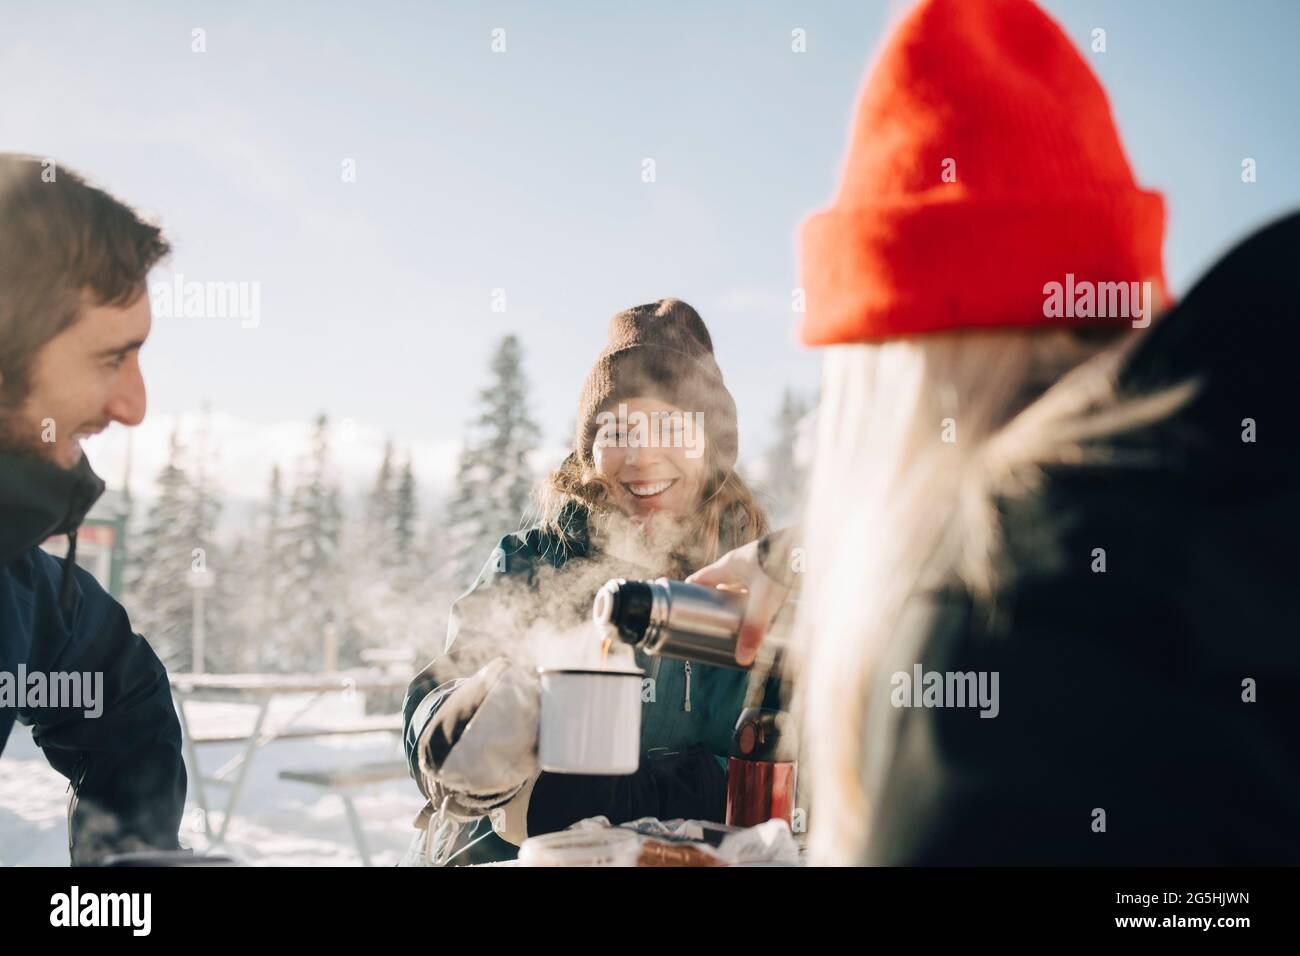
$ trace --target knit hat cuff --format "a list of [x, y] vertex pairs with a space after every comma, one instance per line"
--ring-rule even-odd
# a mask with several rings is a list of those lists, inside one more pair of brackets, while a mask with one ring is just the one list
[[[602, 411], [614, 412], [619, 403], [635, 397], [656, 397], [674, 405], [691, 415], [700, 414], [707, 439], [714, 444], [721, 460], [729, 466], [734, 465], [738, 450], [736, 406], [719, 372], [689, 353], [671, 347], [652, 344], [636, 344], [604, 354], [598, 362], [610, 384], [608, 390], [592, 408], [579, 438], [578, 453], [585, 462], [591, 463], [591, 444], [597, 433], [596, 415]], [[655, 368], [659, 374], [646, 374], [647, 365]]]
[[927, 332], [986, 327], [1115, 324], [1116, 318], [1049, 317], [1045, 313], [1047, 283], [1108, 283], [1152, 281], [1151, 292], [1168, 302], [1161, 252], [1165, 220], [1164, 200], [1159, 193], [1129, 187], [1120, 193], [1020, 199], [965, 197], [933, 201], [832, 208], [807, 218], [801, 229], [802, 269], [808, 311], [800, 331], [805, 345], [875, 341]]

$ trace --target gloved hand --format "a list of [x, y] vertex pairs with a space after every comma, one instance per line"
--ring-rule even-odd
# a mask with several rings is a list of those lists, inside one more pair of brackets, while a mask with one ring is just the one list
[[451, 797], [450, 811], [460, 817], [475, 817], [510, 800], [537, 773], [537, 744], [540, 706], [538, 679], [530, 670], [505, 658], [495, 658], [471, 677], [460, 681], [434, 713], [420, 738], [419, 763], [427, 790], [436, 806], [440, 797]]

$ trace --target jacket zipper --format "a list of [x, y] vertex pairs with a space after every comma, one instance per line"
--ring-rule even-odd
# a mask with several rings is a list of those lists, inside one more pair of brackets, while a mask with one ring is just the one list
[[[685, 712], [692, 712], [691, 688], [692, 672], [691, 663], [687, 660], [684, 665], [685, 684], [683, 706]], [[651, 680], [657, 680], [664, 659], [656, 655], [653, 660], [651, 676]]]

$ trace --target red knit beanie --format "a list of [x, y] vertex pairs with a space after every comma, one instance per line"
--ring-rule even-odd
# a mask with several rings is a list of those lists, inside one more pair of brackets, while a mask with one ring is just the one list
[[1045, 316], [1046, 284], [1152, 281], [1151, 291], [1167, 301], [1162, 260], [1164, 205], [1160, 194], [1139, 189], [1123, 152], [1107, 99], [1096, 77], [1060, 28], [1030, 0], [921, 0], [887, 40], [861, 94], [840, 189], [831, 208], [811, 216], [802, 226], [802, 271], [808, 306], [801, 337], [809, 345], [872, 341], [949, 329], [1114, 322], [1115, 318], [1065, 318]]

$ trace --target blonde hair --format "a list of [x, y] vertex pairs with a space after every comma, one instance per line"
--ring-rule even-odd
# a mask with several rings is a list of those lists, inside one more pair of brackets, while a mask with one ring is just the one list
[[801, 758], [809, 778], [811, 851], [814, 862], [839, 865], [861, 862], [868, 843], [873, 788], [884, 769], [868, 766], [865, 745], [876, 669], [910, 596], [955, 574], [977, 600], [991, 596], [995, 585], [990, 559], [998, 534], [990, 490], [1012, 495], [1032, 488], [1045, 463], [1083, 459], [1087, 440], [1166, 415], [1191, 393], [1184, 386], [1138, 400], [1117, 402], [1113, 377], [1122, 350], [1097, 353], [1111, 341], [1063, 329], [949, 333], [869, 345], [844, 345], [827, 349], [815, 454], [804, 521], [807, 573], [795, 631], [796, 699], [805, 745]]

